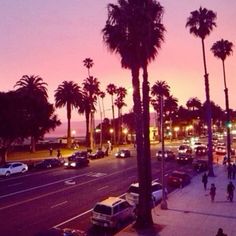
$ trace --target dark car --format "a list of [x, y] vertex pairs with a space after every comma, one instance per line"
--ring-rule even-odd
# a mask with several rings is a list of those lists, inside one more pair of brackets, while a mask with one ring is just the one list
[[180, 171], [173, 171], [168, 177], [167, 181], [168, 185], [175, 187], [183, 187], [191, 182], [191, 178], [186, 172]]
[[194, 160], [192, 164], [195, 171], [200, 172], [207, 171], [208, 169], [208, 160], [202, 159], [197, 159], [199, 160]]
[[131, 157], [131, 153], [130, 150], [124, 149], [120, 150], [115, 154], [116, 159], [117, 158], [124, 158]]
[[192, 154], [192, 148], [188, 145], [180, 145], [178, 149], [178, 154]]
[[64, 164], [65, 167], [70, 168], [76, 168], [80, 167], [87, 166], [89, 165], [89, 161], [87, 157], [87, 152], [86, 155], [82, 155], [82, 154], [80, 155], [76, 154], [78, 155], [73, 154], [72, 156], [68, 157], [68, 162], [67, 160]]
[[59, 167], [63, 165], [63, 161], [61, 159], [55, 158], [49, 158], [51, 159], [46, 159], [41, 161], [34, 164], [34, 168], [39, 169], [45, 169]]
[[[164, 153], [164, 159], [167, 160], [173, 160], [177, 157], [176, 156], [173, 151], [169, 150], [165, 150]], [[162, 159], [162, 150], [159, 150], [156, 154], [157, 159], [160, 160]]]
[[180, 163], [192, 163], [193, 159], [193, 156], [190, 154], [178, 154], [176, 158], [177, 162]]
[[198, 156], [203, 156], [207, 155], [208, 150], [207, 146], [203, 145], [196, 147], [195, 150], [195, 155]]
[[92, 153], [87, 156], [91, 159], [96, 159], [105, 157], [105, 152], [99, 149], [94, 153]]

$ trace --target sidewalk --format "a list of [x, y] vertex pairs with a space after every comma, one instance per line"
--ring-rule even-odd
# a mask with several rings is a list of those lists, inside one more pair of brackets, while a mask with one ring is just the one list
[[[191, 184], [182, 189], [178, 189], [168, 195], [168, 210], [161, 210], [159, 205], [152, 210], [153, 220], [156, 228], [158, 232], [153, 234], [149, 233], [136, 232], [130, 225], [116, 235], [117, 236], [134, 236], [136, 235], [143, 236], [214, 236], [217, 234], [218, 228], [222, 228], [224, 232], [228, 236], [236, 236], [236, 191], [235, 194], [235, 202], [229, 202], [226, 198], [226, 189], [229, 182], [227, 175], [226, 166], [220, 165], [214, 165], [214, 169], [215, 177], [208, 177], [208, 189], [205, 191], [203, 187], [203, 183], [201, 182], [202, 174], [198, 175], [192, 179]], [[216, 193], [215, 202], [211, 202], [209, 194], [209, 190], [211, 183], [215, 183], [216, 187]], [[232, 180], [233, 183], [236, 187], [236, 180]]]

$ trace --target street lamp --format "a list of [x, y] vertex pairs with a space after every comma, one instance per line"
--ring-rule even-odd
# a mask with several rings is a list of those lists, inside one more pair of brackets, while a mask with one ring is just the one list
[[178, 133], [180, 128], [177, 126], [175, 128], [174, 126], [175, 136], [177, 140], [178, 138]]
[[162, 185], [162, 198], [161, 205], [161, 209], [168, 209], [166, 198], [165, 184], [164, 177], [164, 170], [165, 172], [164, 165], [164, 147], [165, 149], [164, 142], [164, 130], [163, 113], [163, 96], [160, 96], [160, 112], [161, 134], [162, 153], [161, 166], [161, 170], [162, 179], [161, 177]]

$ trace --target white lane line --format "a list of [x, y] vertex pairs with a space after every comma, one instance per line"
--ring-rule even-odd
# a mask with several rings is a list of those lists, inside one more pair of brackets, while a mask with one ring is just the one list
[[16, 183], [8, 185], [6, 186], [10, 187], [20, 185], [24, 183], [22, 182], [18, 183]]
[[[64, 188], [58, 189], [60, 190], [55, 190], [55, 191], [40, 195], [33, 198], [28, 199], [15, 203], [2, 207], [0, 207], [0, 210], [8, 209], [9, 208], [20, 205], [26, 203], [30, 202], [31, 201], [37, 200], [44, 197], [52, 195], [56, 193], [62, 192], [66, 190], [73, 189], [71, 188], [79, 187], [85, 185], [87, 185], [89, 183], [96, 182], [97, 180], [97, 178], [75, 185], [72, 185]], [[104, 178], [108, 176], [112, 176], [124, 171], [125, 170], [121, 170], [121, 171], [114, 172], [111, 174], [106, 176], [100, 177], [103, 178]], [[126, 170], [132, 169], [134, 167], [129, 167], [131, 168], [127, 168]]]
[[56, 207], [61, 206], [69, 202], [67, 201], [65, 201], [54, 205], [50, 207], [52, 209]]
[[[52, 226], [56, 228], [61, 226], [71, 221], [75, 220], [75, 219], [87, 214], [91, 212], [92, 212], [93, 209], [90, 209], [84, 212], [69, 219], [54, 226]], [[117, 197], [121, 198], [124, 197], [126, 193], [123, 194]]]
[[73, 217], [63, 222], [58, 224], [59, 225], [52, 226], [56, 228], [61, 226], [62, 225], [63, 225], [71, 221], [84, 215], [87, 214], [93, 210], [94, 209], [91, 209], [87, 211]]
[[97, 190], [99, 191], [109, 187], [110, 186], [104, 186], [98, 189]]
[[6, 198], [7, 197], [16, 195], [20, 193], [22, 193], [29, 192], [29, 191], [38, 189], [49, 186], [59, 183], [64, 183], [66, 181], [77, 178], [77, 177], [86, 176], [86, 174], [82, 174], [84, 175], [79, 175], [65, 179], [56, 181], [46, 184], [34, 187], [27, 189], [22, 190], [15, 192], [3, 195], [0, 196], [0, 199]]

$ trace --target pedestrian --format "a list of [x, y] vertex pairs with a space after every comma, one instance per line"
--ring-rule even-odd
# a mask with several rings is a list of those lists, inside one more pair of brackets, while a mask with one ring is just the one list
[[53, 153], [53, 148], [51, 147], [50, 146], [49, 153], [51, 157]]
[[221, 228], [219, 228], [217, 233], [216, 236], [227, 236], [223, 231], [223, 229]]
[[202, 177], [202, 181], [204, 185], [204, 190], [206, 190], [207, 189], [208, 177], [206, 173], [206, 171]]
[[57, 152], [57, 158], [63, 157], [62, 156], [60, 149], [58, 149]]
[[230, 200], [231, 203], [233, 200], [235, 187], [232, 182], [231, 180], [227, 186], [228, 200]]
[[214, 183], [212, 183], [211, 186], [210, 190], [211, 202], [214, 202], [216, 193], [216, 188]]
[[232, 165], [230, 162], [227, 168], [228, 175], [228, 179], [232, 179]]
[[232, 178], [235, 179], [236, 169], [236, 167], [235, 162], [232, 166]]

